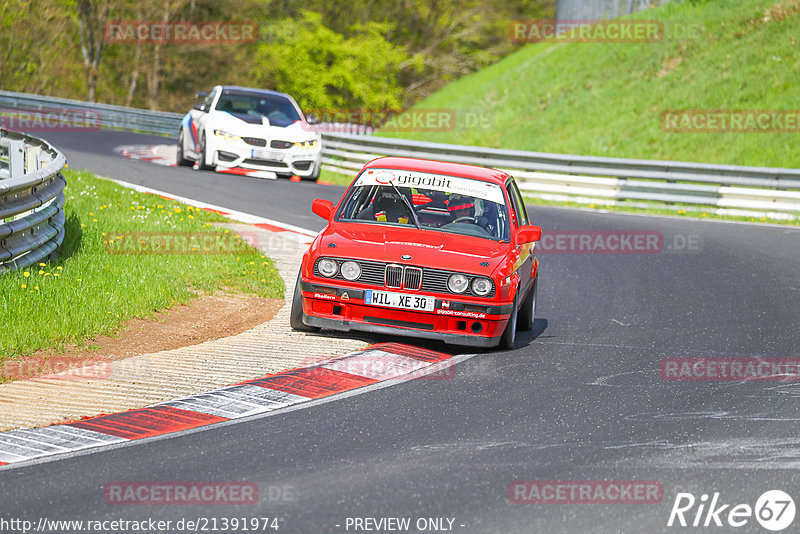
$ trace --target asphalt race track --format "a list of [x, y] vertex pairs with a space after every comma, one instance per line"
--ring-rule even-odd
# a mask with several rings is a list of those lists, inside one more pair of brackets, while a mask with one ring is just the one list
[[[667, 524], [677, 493], [719, 494], [719, 503], [731, 505], [719, 518], [726, 522], [728, 510], [741, 502], [753, 506], [762, 492], [779, 489], [800, 498], [800, 382], [760, 381], [688, 382], [665, 381], [658, 370], [666, 358], [800, 358], [800, 229], [696, 221], [530, 206], [529, 213], [546, 234], [560, 231], [661, 232], [664, 248], [646, 253], [542, 253], [539, 299], [534, 333], [522, 333], [513, 352], [486, 351], [459, 365], [450, 379], [419, 380], [294, 411], [0, 472], [0, 518], [102, 520], [279, 517], [280, 533], [355, 532], [348, 518], [396, 517], [453, 519], [452, 531], [465, 533], [628, 532], [695, 531]], [[64, 151], [72, 169], [83, 168], [111, 177], [316, 230], [323, 222], [309, 211], [312, 198], [338, 199], [344, 188], [216, 174], [128, 160], [111, 152], [115, 145], [165, 143], [163, 138], [114, 132], [48, 134], [43, 137]], [[129, 506], [105, 504], [103, 486], [118, 481], [246, 481], [258, 484], [261, 498], [256, 506]], [[518, 480], [559, 481], [601, 480], [660, 482], [664, 498], [657, 504], [519, 504], [509, 501], [509, 485]], [[743, 528], [707, 527], [708, 531], [766, 532], [752, 516]], [[460, 351], [444, 345], [424, 344], [439, 351]], [[694, 521], [697, 505], [685, 517]]]

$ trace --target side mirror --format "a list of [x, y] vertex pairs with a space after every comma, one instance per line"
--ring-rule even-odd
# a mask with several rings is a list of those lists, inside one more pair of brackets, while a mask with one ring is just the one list
[[320, 123], [319, 118], [314, 114], [310, 114], [306, 116], [306, 122], [310, 125], [316, 125]]
[[332, 202], [327, 200], [319, 199], [315, 199], [312, 203], [312, 212], [324, 219], [330, 221], [331, 218], [334, 212], [334, 206]]
[[201, 111], [205, 111], [205, 105], [202, 103], [198, 103], [193, 106], [193, 109]]
[[204, 98], [209, 94], [205, 91], [197, 91], [195, 95], [196, 98]]
[[538, 226], [528, 225], [522, 225], [517, 232], [517, 240], [516, 238], [518, 244], [539, 241], [541, 238], [542, 229]]

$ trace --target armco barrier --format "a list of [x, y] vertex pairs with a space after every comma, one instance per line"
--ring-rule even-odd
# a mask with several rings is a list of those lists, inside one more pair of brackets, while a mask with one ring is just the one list
[[22, 268], [51, 257], [63, 242], [65, 221], [63, 207], [65, 199], [64, 192], [65, 180], [61, 173], [66, 164], [64, 156], [45, 141], [31, 136], [0, 129], [0, 272]]
[[405, 156], [481, 165], [507, 170], [517, 178], [520, 188], [528, 195], [549, 200], [607, 204], [622, 202], [630, 206], [651, 206], [655, 203], [664, 208], [706, 210], [711, 207], [727, 214], [770, 216], [774, 218], [792, 219], [797, 217], [790, 212], [800, 213], [800, 169], [750, 167], [679, 162], [578, 156], [468, 146], [336, 133], [324, 134], [323, 168], [352, 176], [367, 162], [379, 156]]
[[[367, 161], [383, 155], [406, 156], [482, 165], [508, 170], [518, 179], [521, 188], [527, 195], [553, 201], [569, 201], [610, 205], [623, 203], [635, 207], [659, 207], [676, 210], [712, 211], [721, 214], [793, 219], [800, 217], [800, 169], [704, 164], [698, 163], [566, 155], [436, 143], [361, 135], [371, 131], [357, 125], [327, 125], [320, 125], [323, 138], [323, 168], [353, 176]], [[32, 111], [53, 108], [93, 111], [98, 114], [100, 127], [167, 135], [177, 138], [181, 115], [4, 91], [0, 91], [0, 109]]]

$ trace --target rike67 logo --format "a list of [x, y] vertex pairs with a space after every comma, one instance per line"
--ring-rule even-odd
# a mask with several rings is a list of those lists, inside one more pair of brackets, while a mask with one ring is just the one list
[[763, 493], [756, 501], [754, 506], [745, 503], [735, 504], [725, 503], [720, 497], [720, 493], [716, 492], [712, 495], [702, 494], [698, 500], [692, 493], [677, 493], [668, 521], [666, 526], [691, 527], [731, 527], [736, 528], [744, 526], [751, 522], [753, 518], [765, 529], [775, 532], [784, 530], [793, 523], [796, 511], [795, 504], [791, 496], [780, 490], [770, 490]]

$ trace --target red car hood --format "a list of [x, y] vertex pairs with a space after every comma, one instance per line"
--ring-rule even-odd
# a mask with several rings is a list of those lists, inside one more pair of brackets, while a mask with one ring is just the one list
[[[332, 223], [322, 234], [317, 253], [322, 256], [343, 257], [386, 262], [398, 262], [432, 268], [486, 275], [491, 275], [509, 251], [511, 244], [481, 238], [431, 230], [419, 230], [415, 228], [404, 228], [372, 224], [348, 223]], [[402, 260], [402, 255], [410, 255], [412, 259]], [[481, 265], [488, 262], [488, 266]]]

